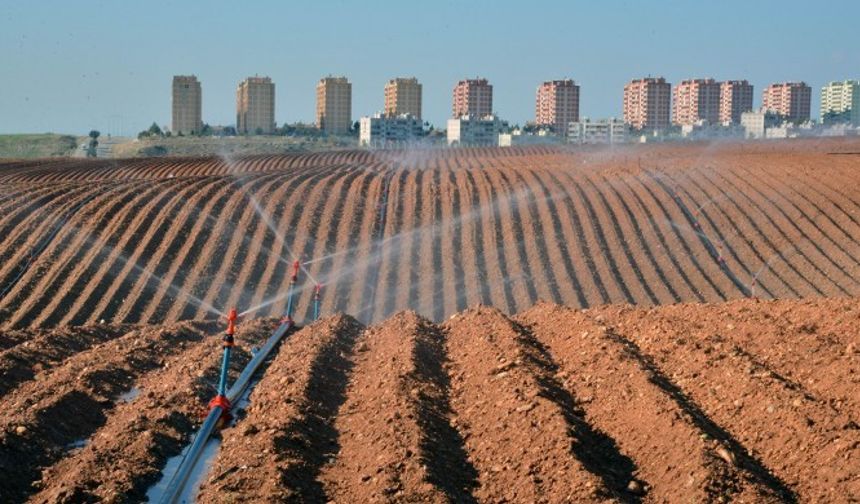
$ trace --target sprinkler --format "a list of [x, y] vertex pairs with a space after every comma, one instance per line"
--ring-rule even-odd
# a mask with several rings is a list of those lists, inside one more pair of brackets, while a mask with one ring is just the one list
[[722, 250], [722, 245], [718, 245], [717, 247], [718, 251], [718, 262], [719, 262], [721, 266], [726, 266], [726, 261], [723, 255]]
[[222, 339], [223, 353], [222, 364], [220, 373], [218, 389], [216, 397], [211, 400], [209, 404], [210, 411], [216, 407], [220, 407], [222, 412], [221, 418], [225, 420], [229, 419], [231, 406], [227, 396], [227, 381], [230, 356], [232, 348], [235, 344], [234, 339], [235, 329], [235, 325], [238, 318], [237, 309], [231, 308], [227, 316], [227, 327], [224, 335]]
[[315, 288], [314, 297], [314, 308], [313, 319], [318, 321], [320, 314], [320, 303], [321, 291], [322, 285], [318, 283]]
[[289, 286], [288, 295], [288, 300], [285, 318], [281, 322], [287, 322], [291, 324], [294, 322], [292, 317], [293, 309], [294, 288], [296, 283], [298, 279], [298, 274], [300, 266], [300, 262], [296, 260], [293, 265], [293, 273], [291, 277]]

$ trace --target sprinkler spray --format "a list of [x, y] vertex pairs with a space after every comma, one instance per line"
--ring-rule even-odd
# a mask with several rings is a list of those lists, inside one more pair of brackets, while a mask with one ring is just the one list
[[228, 313], [227, 318], [227, 327], [222, 340], [223, 351], [222, 364], [220, 372], [219, 383], [216, 397], [211, 400], [209, 404], [210, 410], [215, 407], [220, 407], [222, 410], [222, 419], [229, 419], [229, 412], [231, 407], [230, 402], [227, 397], [227, 383], [229, 364], [231, 351], [234, 345], [235, 325], [238, 318], [237, 309], [231, 308]]

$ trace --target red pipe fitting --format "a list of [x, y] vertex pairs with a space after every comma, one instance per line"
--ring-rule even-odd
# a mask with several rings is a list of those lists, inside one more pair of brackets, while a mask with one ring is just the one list
[[229, 400], [226, 396], [218, 394], [208, 404], [209, 412], [216, 407], [220, 407], [222, 411], [221, 419], [225, 421], [229, 421], [232, 417], [230, 412], [231, 410], [231, 405]]
[[293, 264], [293, 273], [290, 281], [294, 283], [297, 282], [299, 270], [300, 268], [300, 264], [298, 260], [295, 260]]
[[228, 313], [227, 318], [227, 325], [226, 334], [231, 335], [231, 336], [235, 334], [235, 324], [238, 319], [238, 314], [236, 308], [231, 308]]

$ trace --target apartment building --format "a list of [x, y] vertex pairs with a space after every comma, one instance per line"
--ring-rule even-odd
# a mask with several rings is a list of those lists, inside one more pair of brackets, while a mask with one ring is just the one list
[[671, 100], [671, 84], [661, 77], [648, 77], [633, 80], [624, 87], [623, 106], [624, 121], [636, 130], [660, 130], [668, 128], [670, 124]]
[[274, 115], [275, 105], [275, 85], [269, 77], [262, 77], [256, 76], [247, 78], [238, 85], [237, 92], [237, 131], [241, 134], [272, 134], [276, 128]]
[[856, 80], [832, 81], [821, 89], [821, 123], [828, 124], [849, 123], [854, 126], [860, 126], [860, 81]]
[[535, 121], [538, 126], [550, 126], [559, 135], [566, 136], [568, 131], [568, 124], [579, 121], [579, 110], [580, 88], [572, 79], [560, 80], [546, 81], [537, 87]]
[[351, 111], [351, 84], [346, 77], [335, 77], [329, 76], [320, 80], [317, 86], [316, 123], [318, 128], [328, 134], [347, 134], [352, 126]]
[[673, 114], [673, 123], [677, 125], [691, 125], [699, 123], [710, 124], [718, 124], [720, 117], [720, 97], [721, 89], [720, 84], [710, 77], [706, 79], [694, 79], [684, 80], [674, 88], [672, 108]]
[[388, 81], [385, 86], [384, 91], [384, 115], [394, 117], [405, 115], [409, 115], [420, 120], [422, 116], [422, 86], [415, 77], [410, 78], [396, 78]]
[[810, 120], [811, 100], [811, 89], [805, 82], [787, 82], [772, 84], [763, 91], [763, 106], [764, 110], [778, 114], [783, 120], [796, 123], [801, 123]]
[[459, 80], [453, 91], [453, 97], [452, 116], [454, 119], [466, 116], [475, 117], [475, 118], [488, 116], [493, 114], [493, 87], [486, 79], [482, 78]]
[[753, 87], [747, 80], [731, 80], [720, 83], [720, 99], [719, 120], [721, 124], [725, 125], [740, 124], [741, 114], [753, 110]]
[[201, 84], [193, 74], [189, 76], [174, 76], [172, 84], [172, 118], [171, 129], [173, 133], [186, 135], [199, 133], [203, 127], [202, 116], [202, 95]]

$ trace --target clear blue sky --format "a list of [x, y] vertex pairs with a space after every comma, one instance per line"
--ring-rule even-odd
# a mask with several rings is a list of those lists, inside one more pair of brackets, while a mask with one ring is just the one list
[[417, 76], [424, 86], [424, 118], [442, 126], [450, 113], [450, 90], [461, 77], [485, 76], [494, 84], [494, 109], [513, 124], [533, 119], [535, 87], [543, 80], [572, 77], [581, 85], [581, 114], [593, 117], [620, 115], [622, 86], [629, 78], [661, 74], [674, 83], [689, 77], [746, 78], [755, 85], [757, 107], [763, 87], [773, 81], [804, 80], [814, 87], [813, 114], [817, 116], [819, 89], [826, 81], [860, 77], [860, 0], [799, 1], [787, 0], [591, 1], [516, 2], [498, 1], [284, 1], [36, 1], [0, 0], [0, 133], [52, 131], [82, 134], [94, 127], [106, 132], [134, 134], [155, 120], [162, 125], [170, 123], [170, 85], [173, 74], [196, 74], [203, 84], [203, 120], [211, 124], [235, 123], [235, 86], [244, 77], [255, 74], [271, 76], [276, 84], [276, 122], [313, 121], [316, 81], [327, 74], [346, 75], [353, 84], [353, 118], [382, 109], [384, 82], [394, 76]]

